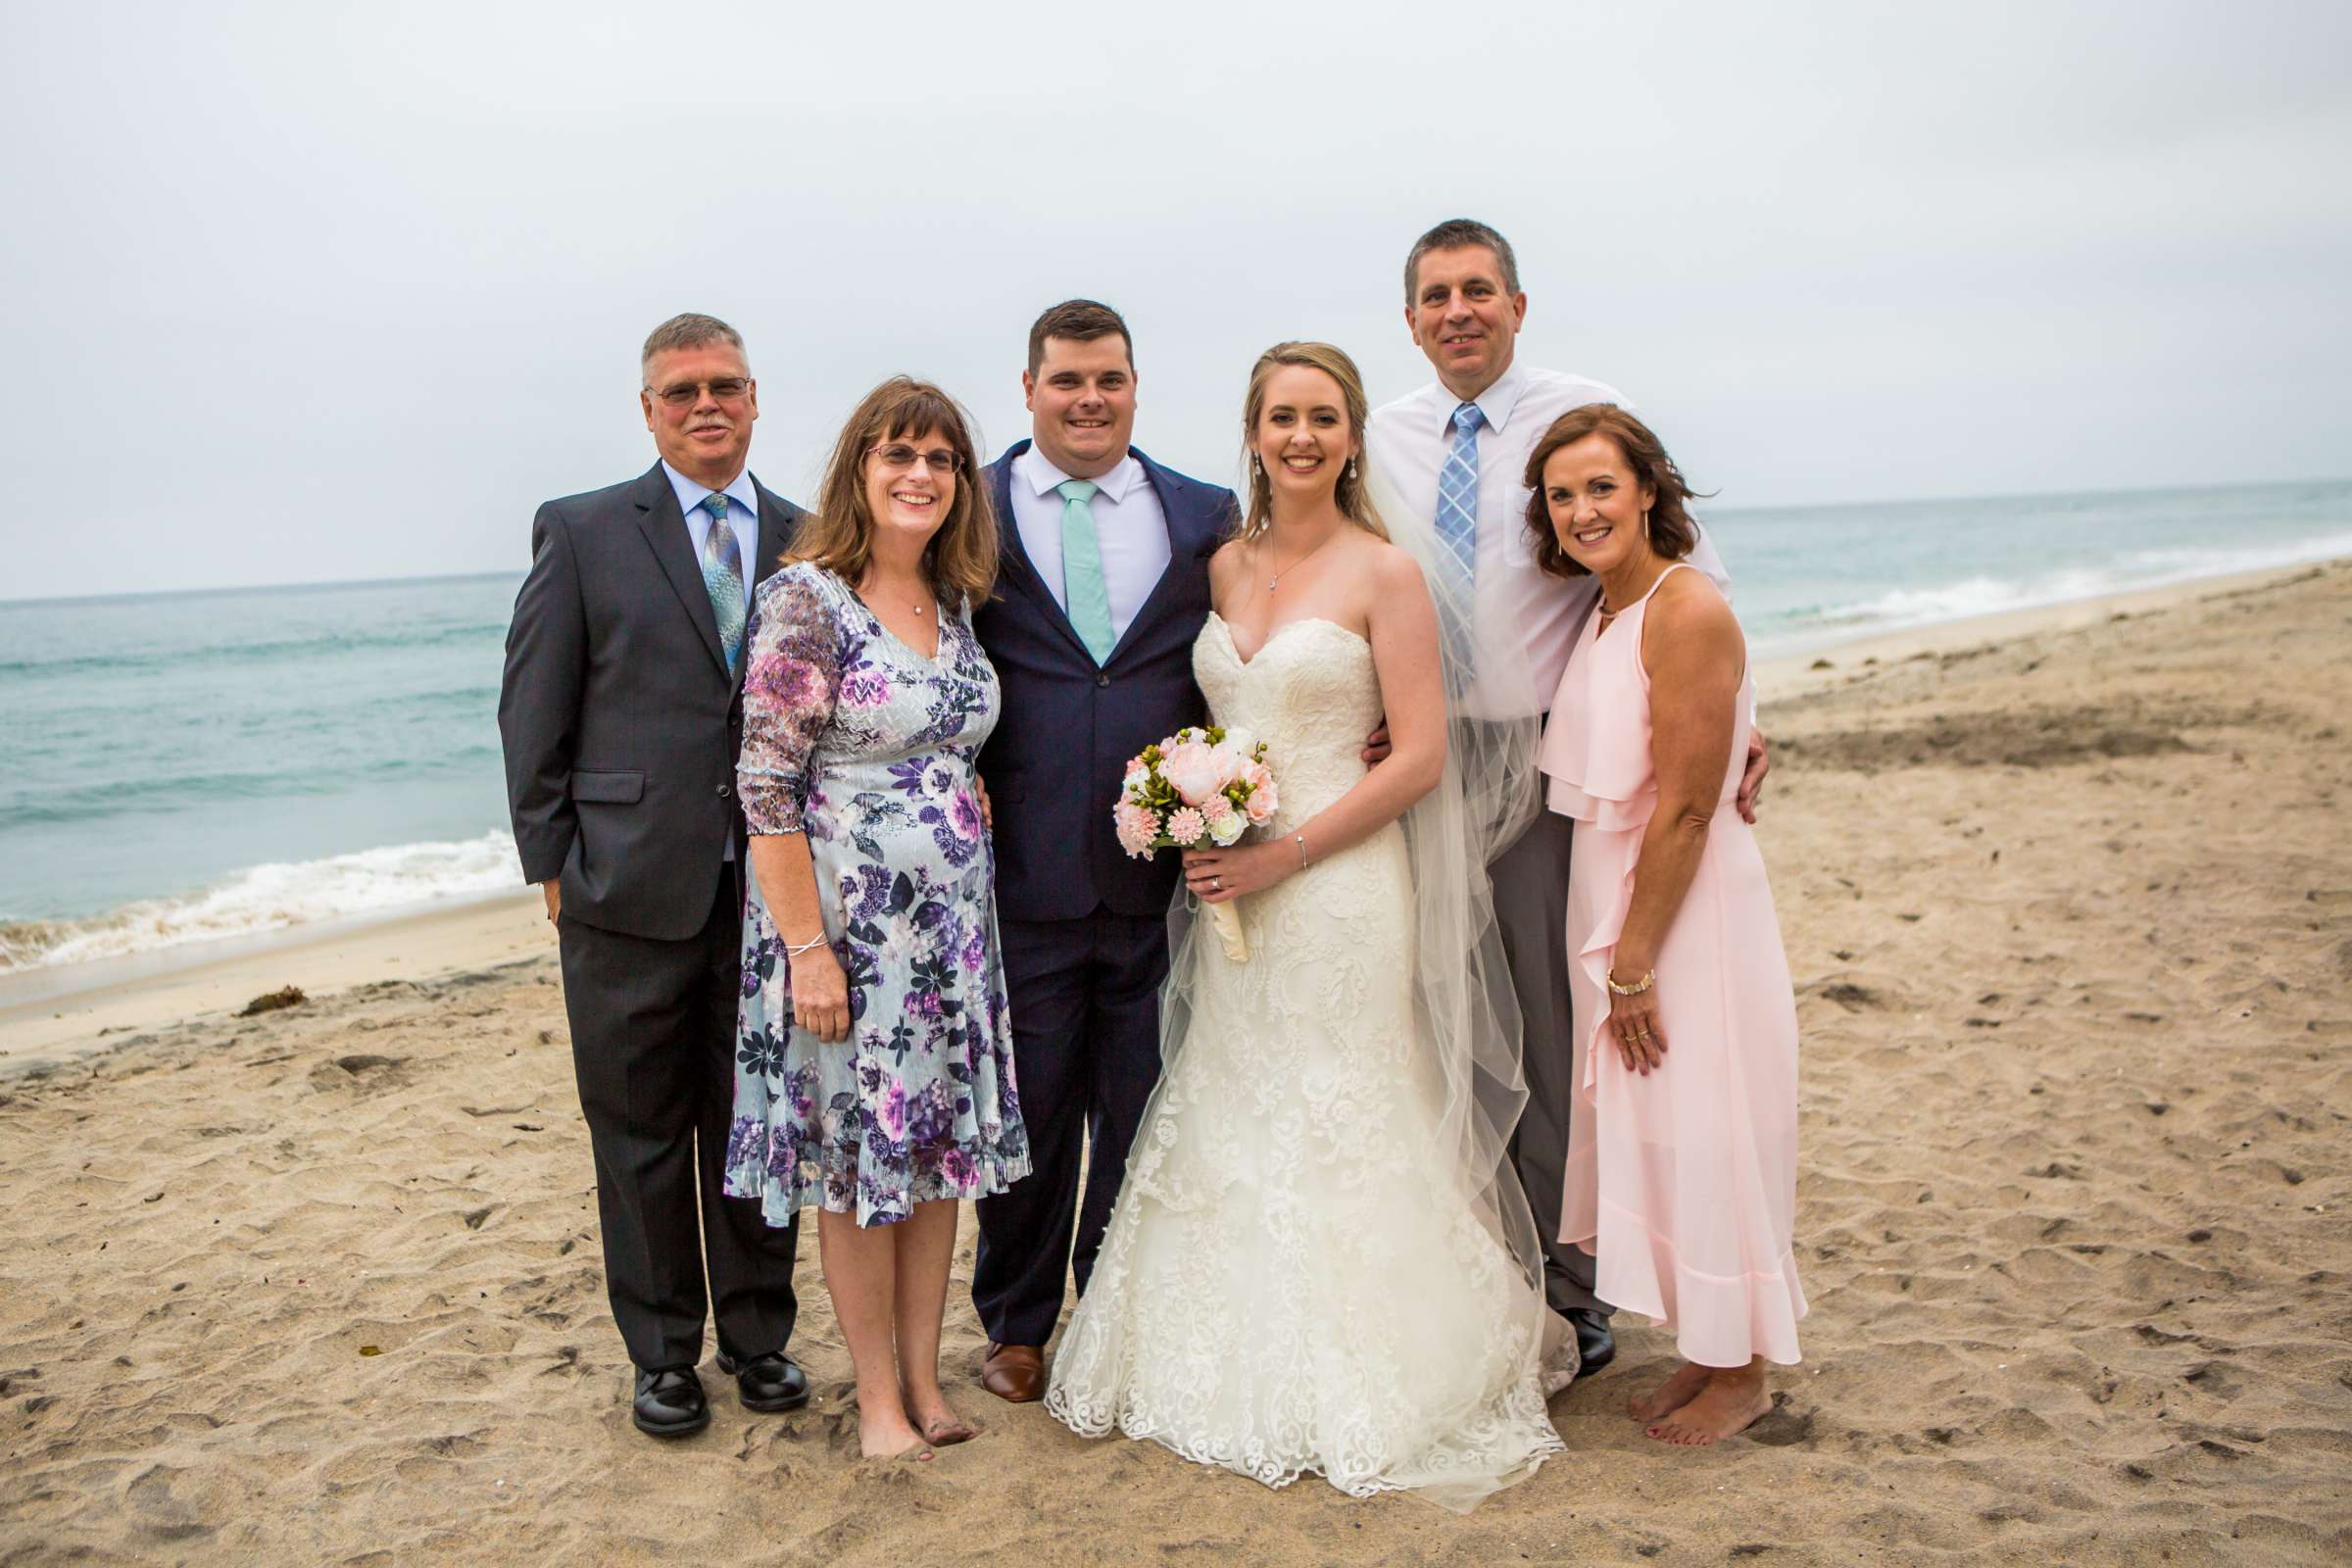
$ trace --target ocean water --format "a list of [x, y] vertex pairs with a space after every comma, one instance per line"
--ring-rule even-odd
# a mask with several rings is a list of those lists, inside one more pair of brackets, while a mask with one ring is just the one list
[[0, 970], [100, 957], [517, 887], [520, 874], [506, 822], [496, 706], [506, 627], [517, 577], [474, 578], [0, 604]]
[[[0, 973], [169, 948], [321, 920], [477, 898], [521, 886], [507, 820], [495, 710], [506, 627], [517, 577], [501, 576], [0, 604]], [[1756, 654], [1790, 653], [1881, 631], [2295, 562], [2352, 555], [2352, 481], [2269, 486], [1761, 510], [1706, 504], [1702, 514], [1735, 578], [1738, 609]]]
[[1734, 576], [1737, 608], [1754, 653], [1765, 656], [1804, 651], [1877, 633], [2243, 571], [2352, 555], [2352, 480], [2259, 486], [1989, 498], [1802, 509], [1700, 510]]

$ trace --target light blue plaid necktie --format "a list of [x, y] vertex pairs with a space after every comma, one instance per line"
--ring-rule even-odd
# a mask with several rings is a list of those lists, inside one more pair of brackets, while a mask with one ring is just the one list
[[1479, 479], [1478, 431], [1485, 418], [1477, 404], [1466, 402], [1459, 405], [1451, 417], [1453, 433], [1448, 453], [1440, 472], [1436, 530], [1460, 562], [1466, 580], [1474, 580]]
[[733, 674], [740, 660], [747, 618], [741, 550], [734, 528], [728, 523], [728, 496], [713, 492], [699, 504], [711, 517], [701, 555], [701, 570], [709, 593], [729, 673]]

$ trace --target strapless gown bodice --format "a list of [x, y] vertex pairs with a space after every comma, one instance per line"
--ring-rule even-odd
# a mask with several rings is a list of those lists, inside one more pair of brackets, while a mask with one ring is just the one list
[[1325, 618], [1300, 619], [1279, 626], [1249, 661], [1242, 660], [1229, 624], [1213, 612], [1195, 646], [1195, 676], [1219, 725], [1244, 727], [1268, 744], [1268, 762], [1282, 803], [1270, 826], [1276, 834], [1292, 831], [1335, 803], [1363, 776], [1362, 746], [1382, 717], [1382, 705], [1370, 645], [1363, 636]]

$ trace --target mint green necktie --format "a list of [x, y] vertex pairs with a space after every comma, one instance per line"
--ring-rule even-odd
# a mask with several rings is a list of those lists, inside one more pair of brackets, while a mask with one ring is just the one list
[[1055, 487], [1065, 501], [1061, 521], [1062, 567], [1065, 605], [1071, 623], [1099, 666], [1106, 662], [1115, 645], [1097, 525], [1089, 503], [1100, 487], [1092, 481], [1074, 478]]

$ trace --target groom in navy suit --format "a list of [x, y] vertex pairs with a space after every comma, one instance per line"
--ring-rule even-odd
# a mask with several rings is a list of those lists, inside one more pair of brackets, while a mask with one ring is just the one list
[[[1003, 685], [1002, 718], [978, 764], [993, 804], [999, 913], [1015, 1042], [1015, 1072], [1034, 1163], [1029, 1178], [977, 1204], [980, 1235], [972, 1296], [989, 1340], [981, 1376], [987, 1390], [1016, 1403], [1040, 1398], [1045, 1385], [1043, 1348], [1059, 1318], [1066, 1267], [1084, 1292], [1117, 1195], [1129, 1149], [1160, 1068], [1156, 995], [1169, 966], [1166, 918], [1181, 868], [1176, 856], [1131, 860], [1117, 845], [1110, 816], [1128, 761], [1147, 746], [1206, 716], [1192, 671], [1192, 648], [1211, 607], [1206, 564], [1237, 516], [1233, 493], [1169, 470], [1131, 446], [1137, 383], [1130, 332], [1114, 310], [1079, 299], [1053, 306], [1031, 327], [1023, 388], [1034, 430], [986, 470], [1002, 530], [1000, 591], [974, 621]], [[1093, 1149], [1081, 1192], [1082, 1151]]]

